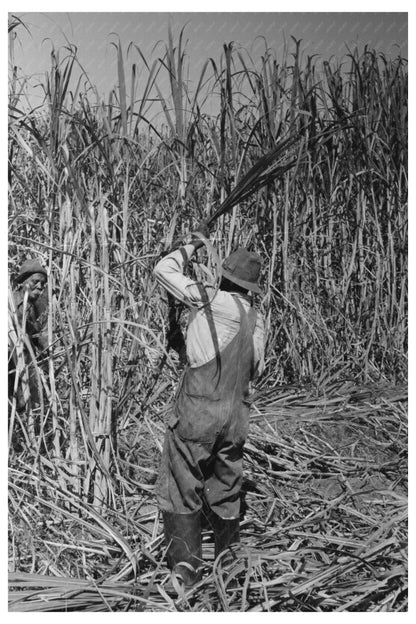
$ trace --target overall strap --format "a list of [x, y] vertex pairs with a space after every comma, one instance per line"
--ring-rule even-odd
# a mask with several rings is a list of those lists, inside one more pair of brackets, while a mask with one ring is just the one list
[[213, 316], [212, 308], [205, 288], [202, 283], [198, 282], [197, 284], [199, 292], [204, 305], [204, 309], [210, 332], [214, 347], [218, 378], [221, 376], [221, 362], [220, 349], [217, 332]]
[[246, 311], [239, 298], [239, 297], [233, 294], [233, 298], [237, 305], [239, 309], [240, 313], [241, 324], [243, 325], [243, 323], [248, 325], [248, 329], [251, 334], [255, 334], [254, 333], [257, 317], [257, 311], [252, 305], [247, 313]]

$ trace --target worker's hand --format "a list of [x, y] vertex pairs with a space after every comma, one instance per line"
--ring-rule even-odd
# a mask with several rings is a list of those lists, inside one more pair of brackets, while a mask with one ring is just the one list
[[204, 221], [200, 221], [194, 231], [195, 232], [200, 232], [205, 238], [209, 238], [209, 228], [207, 222], [208, 221], [202, 220]]
[[191, 244], [192, 244], [197, 248], [201, 247], [204, 243], [201, 239], [194, 235], [197, 232], [201, 234], [206, 238], [208, 239], [209, 237], [209, 228], [206, 221], [201, 221], [193, 231], [191, 235]]

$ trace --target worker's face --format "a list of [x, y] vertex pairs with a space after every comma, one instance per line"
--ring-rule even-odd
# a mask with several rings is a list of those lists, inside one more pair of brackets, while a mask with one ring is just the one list
[[23, 282], [22, 287], [24, 294], [27, 290], [28, 294], [28, 298], [30, 302], [35, 302], [41, 294], [45, 286], [46, 282], [46, 278], [44, 274], [40, 273], [35, 273], [30, 276]]

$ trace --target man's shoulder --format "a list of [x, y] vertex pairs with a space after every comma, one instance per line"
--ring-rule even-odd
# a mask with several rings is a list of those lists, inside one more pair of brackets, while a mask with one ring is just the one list
[[232, 294], [226, 291], [220, 289], [216, 289], [214, 286], [208, 285], [204, 288], [206, 288], [208, 295], [210, 295], [211, 299], [217, 303], [224, 303], [228, 305], [233, 304], [234, 300]]

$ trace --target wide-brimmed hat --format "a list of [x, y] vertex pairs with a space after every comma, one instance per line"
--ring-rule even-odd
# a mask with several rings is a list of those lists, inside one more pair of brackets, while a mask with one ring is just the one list
[[225, 278], [234, 283], [250, 291], [257, 293], [261, 292], [258, 282], [260, 276], [261, 264], [261, 259], [259, 255], [244, 248], [239, 248], [224, 260], [222, 267], [222, 273]]
[[25, 281], [30, 275], [37, 273], [41, 273], [47, 277], [47, 273], [45, 268], [41, 265], [39, 261], [35, 259], [28, 259], [23, 262], [18, 275], [16, 279], [16, 283], [21, 283]]

